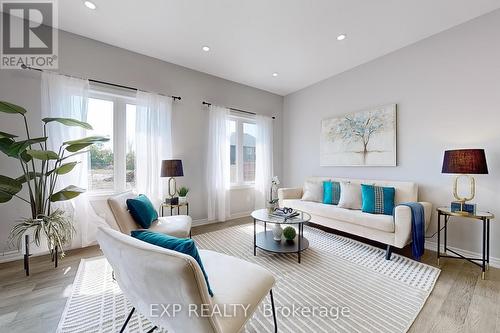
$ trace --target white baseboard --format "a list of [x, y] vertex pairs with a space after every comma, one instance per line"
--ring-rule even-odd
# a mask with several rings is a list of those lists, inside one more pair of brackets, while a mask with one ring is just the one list
[[[3, 255], [0, 255], [0, 263], [10, 262], [13, 261], [20, 260], [24, 258], [24, 254], [20, 251], [16, 250], [12, 250], [14, 251], [4, 252]], [[49, 254], [48, 250], [44, 251], [42, 251], [30, 254], [30, 258]]]
[[[461, 254], [466, 257], [481, 258], [483, 253], [479, 253], [461, 249], [459, 248], [448, 246], [448, 248]], [[425, 248], [432, 251], [436, 251], [437, 249], [437, 242], [426, 241], [425, 244]], [[500, 258], [490, 257], [490, 263], [489, 263], [491, 267], [500, 268]], [[445, 252], [444, 251], [444, 247], [442, 243], [441, 245], [441, 253]], [[454, 254], [449, 254], [452, 255]]]

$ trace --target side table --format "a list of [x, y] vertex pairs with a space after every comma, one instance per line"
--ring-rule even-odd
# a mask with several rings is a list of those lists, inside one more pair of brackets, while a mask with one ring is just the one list
[[170, 216], [174, 215], [173, 214], [174, 209], [177, 208], [177, 215], [180, 215], [180, 207], [186, 207], [186, 215], [189, 215], [189, 204], [188, 202], [176, 204], [174, 205], [163, 202], [160, 206], [159, 212], [160, 210], [160, 216], [164, 216], [164, 209], [167, 208], [167, 209], [170, 208]]
[[[494, 215], [488, 212], [477, 212], [474, 214], [465, 214], [457, 212], [452, 212], [449, 207], [441, 207], [437, 208], [438, 216], [438, 225], [437, 256], [437, 261], [439, 266], [440, 258], [445, 258], [464, 259], [482, 268], [482, 279], [484, 280], [485, 276], [485, 272], [489, 265], [489, 259], [490, 227], [490, 220], [494, 218]], [[459, 253], [447, 247], [447, 233], [448, 223], [451, 217], [459, 217], [482, 221], [483, 228], [482, 239], [482, 258], [476, 258], [466, 257]], [[441, 244], [441, 223], [442, 217], [444, 220], [444, 253], [451, 252], [454, 256], [440, 254]]]

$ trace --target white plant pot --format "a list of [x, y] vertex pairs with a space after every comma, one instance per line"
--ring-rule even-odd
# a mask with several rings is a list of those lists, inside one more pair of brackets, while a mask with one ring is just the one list
[[274, 240], [277, 241], [281, 241], [282, 236], [283, 232], [283, 230], [280, 224], [279, 223], [275, 223], [273, 229], [272, 228], [273, 236]]
[[178, 196], [179, 204], [183, 204], [187, 202], [187, 198], [186, 196], [184, 197], [179, 197]]
[[44, 232], [40, 232], [40, 245], [35, 245], [33, 233], [34, 229], [30, 229], [22, 235], [21, 247], [19, 250], [21, 254], [25, 254], [26, 245], [25, 240], [26, 240], [25, 236], [28, 235], [29, 237], [29, 253], [35, 256], [49, 253], [48, 245], [48, 241], [46, 236]]

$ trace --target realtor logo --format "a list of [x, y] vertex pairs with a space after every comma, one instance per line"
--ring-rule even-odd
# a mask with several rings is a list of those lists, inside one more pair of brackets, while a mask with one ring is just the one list
[[2, 30], [1, 57], [0, 68], [19, 68], [23, 65], [44, 69], [57, 69], [58, 65], [57, 57], [58, 45], [56, 1], [47, 0], [15, 1], [10, 1], [1, 1], [2, 21]]

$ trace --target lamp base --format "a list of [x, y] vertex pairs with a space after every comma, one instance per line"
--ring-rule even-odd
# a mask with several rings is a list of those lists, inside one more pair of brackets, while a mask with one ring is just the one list
[[172, 197], [170, 198], [166, 198], [165, 201], [166, 204], [175, 205], [177, 205], [179, 202], [179, 198], [177, 197]]
[[455, 202], [451, 202], [451, 211], [454, 213], [465, 216], [470, 215], [474, 215], [476, 212], [476, 204], [469, 204], [463, 201], [453, 201]]

